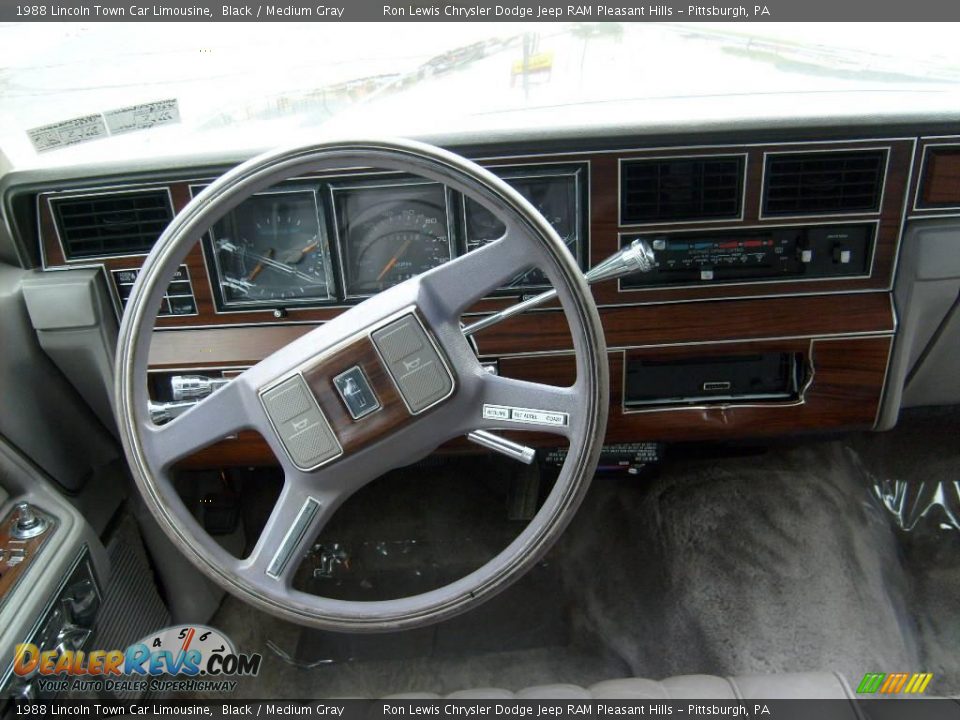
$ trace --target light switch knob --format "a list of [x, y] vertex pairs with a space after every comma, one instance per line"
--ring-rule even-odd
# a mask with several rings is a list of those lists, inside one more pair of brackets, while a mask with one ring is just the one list
[[14, 521], [11, 530], [11, 534], [14, 539], [20, 540], [24, 540], [36, 537], [45, 532], [48, 526], [48, 521], [41, 516], [37, 514], [33, 507], [27, 502], [22, 502], [15, 505], [14, 516]]

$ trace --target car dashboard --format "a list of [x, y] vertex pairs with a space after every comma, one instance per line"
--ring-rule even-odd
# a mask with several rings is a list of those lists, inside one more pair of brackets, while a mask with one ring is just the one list
[[[545, 216], [585, 271], [637, 238], [651, 244], [655, 259], [653, 271], [592, 286], [606, 334], [611, 382], [607, 441], [612, 448], [648, 442], [739, 439], [886, 427], [897, 412], [883, 409], [886, 395], [899, 323], [894, 280], [908, 223], [960, 215], [960, 138], [901, 128], [889, 133], [870, 128], [841, 137], [800, 130], [769, 137], [722, 137], [711, 143], [692, 137], [559, 141], [453, 147], [507, 180]], [[149, 381], [156, 403], [176, 402], [185, 384], [212, 388], [366, 297], [499, 238], [505, 229], [486, 210], [435, 182], [362, 168], [346, 168], [341, 172], [293, 179], [249, 198], [217, 223], [191, 251], [170, 284], [153, 332]], [[171, 218], [230, 164], [58, 178], [8, 176], [3, 203], [23, 252], [44, 276], [80, 269], [96, 271], [116, 320], [120, 317], [145, 255]], [[571, 342], [559, 305], [549, 304], [476, 334], [478, 355], [491, 372], [553, 384], [570, 384], [576, 375]], [[260, 437], [244, 432], [200, 453], [188, 462], [197, 467], [266, 464], [274, 461]], [[522, 301], [546, 288], [546, 279], [537, 268], [518, 268], [515, 279], [470, 309], [466, 318], [478, 318]]]

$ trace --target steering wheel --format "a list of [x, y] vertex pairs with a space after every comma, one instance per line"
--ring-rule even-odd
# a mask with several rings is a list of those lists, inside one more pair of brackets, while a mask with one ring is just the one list
[[[421, 626], [461, 613], [493, 596], [530, 569], [558, 537], [576, 511], [595, 471], [607, 419], [608, 373], [605, 341], [597, 309], [579, 268], [558, 235], [529, 202], [496, 175], [455, 154], [416, 141], [335, 141], [269, 152], [240, 165], [208, 186], [175, 217], [146, 259], [130, 297], [120, 329], [116, 369], [116, 412], [127, 459], [144, 501], [174, 545], [210, 578], [244, 601], [292, 622], [336, 631], [373, 632]], [[189, 251], [216, 221], [251, 195], [290, 178], [359, 167], [413, 174], [444, 184], [483, 205], [506, 225], [502, 238], [375, 295], [273, 353], [165, 425], [155, 425], [149, 415], [146, 376], [153, 325], [166, 287]], [[418, 461], [447, 440], [475, 430], [544, 431], [567, 438], [570, 448], [555, 485], [531, 522], [502, 552], [463, 578], [423, 594], [382, 601], [348, 601], [314, 596], [293, 588], [293, 574], [315, 537], [348, 496], [386, 471]], [[578, 378], [571, 387], [558, 387], [487, 374], [462, 330], [461, 313], [526, 268], [539, 267], [554, 285], [572, 336]], [[250, 556], [238, 560], [201, 527], [173, 488], [172, 469], [177, 461], [244, 428], [259, 431], [283, 467], [284, 487]]]

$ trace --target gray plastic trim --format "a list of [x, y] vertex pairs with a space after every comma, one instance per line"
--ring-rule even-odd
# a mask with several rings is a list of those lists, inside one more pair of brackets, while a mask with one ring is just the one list
[[78, 269], [54, 273], [34, 273], [23, 279], [22, 288], [27, 308], [40, 345], [93, 410], [103, 425], [116, 435], [116, 425], [112, 409], [113, 399], [113, 368], [118, 326], [101, 271], [90, 269]]
[[891, 358], [885, 392], [877, 427], [881, 431], [894, 427], [901, 408], [919, 405], [960, 403], [960, 373], [957, 365], [960, 331], [956, 319], [950, 320], [950, 312], [955, 313], [960, 292], [960, 219], [912, 219], [907, 225], [903, 237], [901, 256], [893, 294], [899, 320], [898, 331]]

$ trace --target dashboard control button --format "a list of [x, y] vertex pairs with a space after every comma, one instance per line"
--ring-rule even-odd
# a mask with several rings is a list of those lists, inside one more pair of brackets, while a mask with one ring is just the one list
[[169, 298], [170, 312], [174, 315], [188, 315], [197, 313], [195, 302], [192, 296], [186, 296], [184, 297], [173, 297]]
[[[198, 314], [196, 302], [186, 265], [179, 265], [165, 292], [157, 315], [165, 316], [174, 315], [193, 315]], [[111, 270], [119, 301], [122, 308], [126, 306], [139, 273], [140, 269], [127, 269]]]
[[192, 297], [192, 288], [189, 281], [184, 280], [182, 281], [175, 281], [171, 283], [168, 288], [167, 294], [169, 298], [178, 297]]
[[129, 270], [118, 270], [114, 271], [114, 276], [118, 285], [130, 285], [134, 284], [139, 273], [139, 269], [131, 269]]
[[354, 420], [360, 419], [374, 412], [380, 408], [379, 400], [370, 385], [361, 367], [355, 366], [333, 378], [333, 382], [340, 396]]

